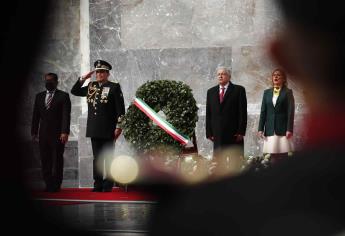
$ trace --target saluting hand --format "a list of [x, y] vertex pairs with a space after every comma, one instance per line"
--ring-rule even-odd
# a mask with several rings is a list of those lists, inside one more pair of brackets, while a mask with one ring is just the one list
[[93, 70], [91, 71], [86, 74], [82, 76], [81, 77], [82, 80], [84, 81], [92, 76], [93, 73], [94, 75], [95, 70]]
[[63, 132], [60, 136], [59, 141], [60, 139], [61, 143], [65, 144], [68, 140], [68, 134], [64, 133]]

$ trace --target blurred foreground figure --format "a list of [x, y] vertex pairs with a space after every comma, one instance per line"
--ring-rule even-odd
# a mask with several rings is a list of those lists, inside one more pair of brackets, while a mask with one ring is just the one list
[[342, 189], [345, 181], [345, 159], [344, 155], [345, 139], [345, 108], [343, 104], [345, 97], [345, 88], [342, 82], [344, 75], [345, 52], [344, 35], [345, 12], [338, 1], [306, 0], [277, 0], [275, 2], [280, 10], [285, 21], [283, 30], [270, 42], [270, 53], [275, 62], [300, 82], [307, 94], [307, 102], [310, 109], [309, 118], [305, 121], [308, 137], [307, 145], [303, 152], [296, 154], [294, 158], [284, 159], [274, 167], [263, 172], [248, 172], [242, 175], [199, 186], [181, 189], [161, 200], [158, 205], [152, 223], [151, 235], [233, 235], [337, 235], [345, 232], [345, 196]]
[[22, 148], [22, 142], [21, 138], [24, 131], [20, 130], [18, 124], [22, 121], [21, 117], [28, 114], [17, 106], [29, 98], [23, 96], [23, 92], [26, 86], [31, 86], [32, 81], [27, 81], [30, 77], [30, 73], [35, 65], [35, 61], [37, 54], [41, 55], [40, 46], [44, 44], [43, 39], [47, 29], [45, 23], [48, 22], [48, 14], [52, 7], [50, 0], [27, 1], [19, 0], [15, 0], [11, 2], [11, 10], [3, 11], [0, 17], [3, 27], [3, 35], [0, 40], [1, 44], [0, 67], [3, 68], [3, 77], [8, 79], [10, 86], [3, 90], [0, 94], [1, 100], [4, 101], [2, 108], [7, 114], [2, 116], [3, 127], [2, 125], [1, 148], [0, 182], [2, 193], [0, 198], [2, 203], [1, 212], [1, 231], [4, 235], [6, 231], [13, 235], [64, 235], [86, 235], [85, 233], [70, 229], [66, 224], [60, 224], [56, 219], [53, 223], [47, 215], [42, 213], [46, 210], [46, 206], [38, 207], [30, 198], [24, 171], [25, 160], [32, 158], [28, 154], [25, 148]]

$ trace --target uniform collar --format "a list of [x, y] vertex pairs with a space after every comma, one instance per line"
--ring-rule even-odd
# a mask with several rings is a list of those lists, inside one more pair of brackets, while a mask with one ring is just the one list
[[96, 81], [97, 82], [99, 87], [101, 87], [105, 85], [110, 81], [108, 80], [104, 81], [103, 83]]

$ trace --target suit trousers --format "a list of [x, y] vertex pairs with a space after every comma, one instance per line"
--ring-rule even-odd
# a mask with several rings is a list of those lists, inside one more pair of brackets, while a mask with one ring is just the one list
[[91, 138], [92, 147], [94, 159], [93, 160], [93, 169], [94, 187], [99, 189], [101, 188], [105, 189], [113, 187], [114, 183], [113, 179], [110, 172], [111, 164], [112, 160], [113, 160], [112, 156], [114, 149], [114, 139], [95, 138]]
[[215, 152], [219, 152], [230, 149], [235, 148], [241, 151], [242, 155], [244, 152], [244, 140], [240, 141], [241, 142], [237, 142], [234, 140], [230, 142], [223, 142], [221, 143], [217, 141], [214, 141], [214, 147], [213, 145], [214, 151]]
[[65, 145], [60, 142], [60, 140], [53, 141], [45, 138], [40, 138], [39, 143], [40, 155], [41, 159], [42, 171], [43, 178], [45, 182], [47, 188], [60, 188], [62, 183], [63, 177], [63, 168], [64, 160], [63, 156], [64, 150]]

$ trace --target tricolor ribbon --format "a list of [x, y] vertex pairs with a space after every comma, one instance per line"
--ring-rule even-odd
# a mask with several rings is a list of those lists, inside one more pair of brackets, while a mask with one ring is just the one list
[[177, 141], [181, 143], [183, 145], [191, 144], [191, 142], [188, 136], [182, 134], [174, 127], [168, 122], [157, 114], [151, 107], [147, 105], [144, 101], [139, 98], [135, 98], [134, 101], [134, 105], [147, 115], [150, 119], [166, 132], [173, 138]]

